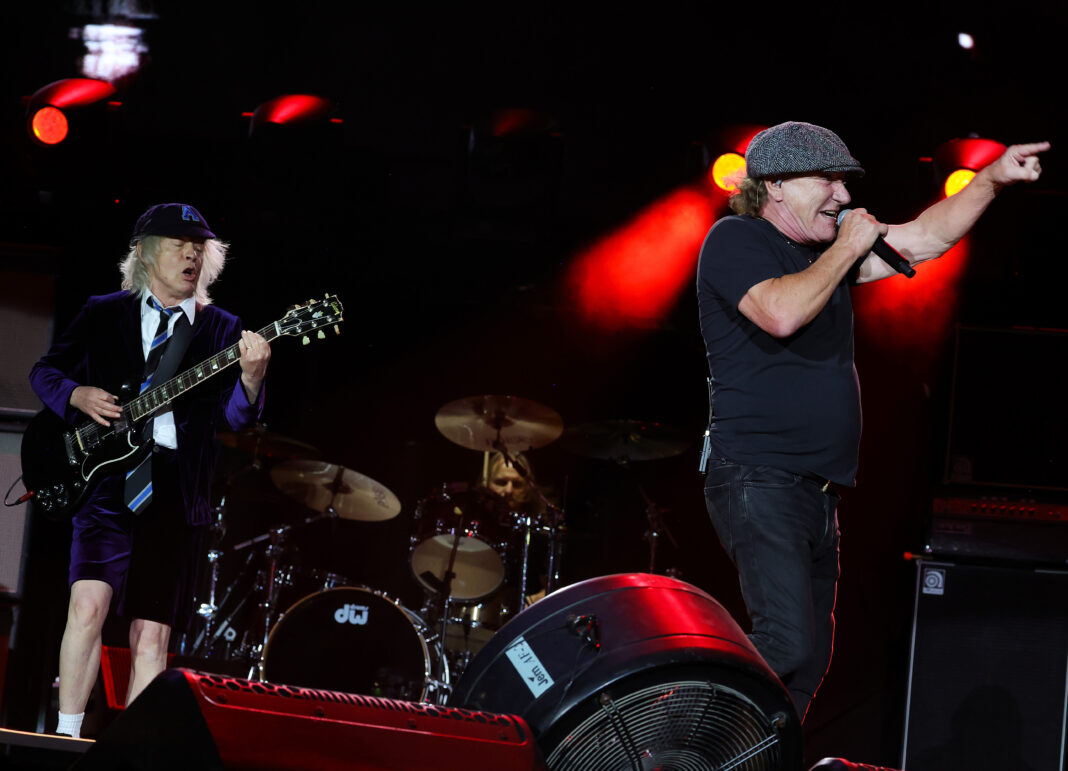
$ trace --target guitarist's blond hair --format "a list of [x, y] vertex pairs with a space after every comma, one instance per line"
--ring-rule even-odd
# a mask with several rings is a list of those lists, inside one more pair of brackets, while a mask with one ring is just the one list
[[[150, 278], [147, 267], [154, 264], [159, 252], [162, 236], [146, 235], [132, 245], [129, 251], [119, 265], [123, 277], [121, 288], [134, 292], [140, 292], [149, 288]], [[218, 278], [224, 267], [229, 246], [227, 242], [216, 239], [207, 239], [204, 243], [202, 265], [195, 293], [197, 303], [203, 305], [211, 304], [212, 300], [206, 289]], [[140, 245], [140, 256], [137, 250]]]

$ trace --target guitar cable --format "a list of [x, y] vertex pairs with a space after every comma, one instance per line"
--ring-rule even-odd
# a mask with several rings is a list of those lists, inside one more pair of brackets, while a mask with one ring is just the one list
[[29, 491], [24, 494], [13, 502], [9, 502], [8, 498], [16, 485], [24, 478], [20, 475], [10, 486], [5, 494], [4, 505], [9, 507], [13, 507], [22, 504], [36, 496], [36, 491]]

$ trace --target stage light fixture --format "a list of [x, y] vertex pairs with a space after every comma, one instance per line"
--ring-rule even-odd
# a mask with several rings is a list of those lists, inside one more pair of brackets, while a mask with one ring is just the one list
[[745, 176], [745, 163], [744, 156], [750, 142], [754, 136], [766, 127], [760, 125], [741, 124], [730, 126], [717, 132], [705, 142], [711, 154], [716, 154], [708, 169], [708, 179], [717, 189], [727, 192], [735, 190], [739, 181]]
[[720, 155], [713, 163], [711, 167], [711, 177], [714, 184], [723, 191], [733, 191], [737, 186], [736, 181], [740, 176], [744, 176], [745, 162], [744, 156], [734, 152], [729, 152]]
[[934, 166], [937, 178], [943, 180], [943, 190], [946, 197], [952, 196], [967, 186], [978, 171], [998, 158], [1004, 153], [1006, 146], [996, 141], [977, 137], [951, 139], [939, 146], [934, 155]]
[[259, 105], [251, 115], [249, 130], [250, 136], [263, 126], [269, 124], [293, 126], [306, 126], [320, 123], [339, 122], [341, 120], [330, 118], [335, 108], [331, 101], [322, 97], [306, 94], [286, 94], [267, 101]]
[[31, 138], [41, 145], [54, 146], [63, 142], [70, 134], [71, 115], [76, 111], [105, 101], [115, 94], [116, 90], [111, 84], [100, 80], [85, 78], [70, 78], [53, 82], [36, 91], [27, 101], [27, 129]]

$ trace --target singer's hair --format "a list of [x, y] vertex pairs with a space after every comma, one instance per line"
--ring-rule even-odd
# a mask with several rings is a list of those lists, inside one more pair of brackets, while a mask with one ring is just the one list
[[759, 217], [767, 200], [768, 195], [765, 180], [745, 177], [730, 198], [728, 202], [731, 209], [737, 214]]

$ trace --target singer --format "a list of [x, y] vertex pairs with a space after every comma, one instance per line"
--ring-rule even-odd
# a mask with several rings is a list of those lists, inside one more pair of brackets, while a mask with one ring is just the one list
[[746, 153], [746, 176], [730, 203], [736, 215], [719, 220], [710, 230], [701, 249], [697, 280], [700, 319], [712, 381], [714, 415], [705, 490], [707, 508], [717, 535], [736, 567], [752, 625], [751, 640], [789, 690], [802, 720], [831, 661], [838, 562], [837, 486], [854, 486], [861, 427], [860, 393], [853, 358], [853, 321], [849, 284], [885, 279], [898, 271], [872, 250], [883, 237], [911, 266], [941, 256], [966, 234], [1003, 187], [1040, 177], [1039, 153], [1049, 149], [1048, 142], [1010, 146], [1000, 158], [979, 172], [963, 191], [926, 209], [915, 220], [901, 225], [884, 225], [864, 209], [845, 210], [851, 199], [846, 184], [865, 172], [836, 133], [808, 123], [786, 122], [756, 134]]

